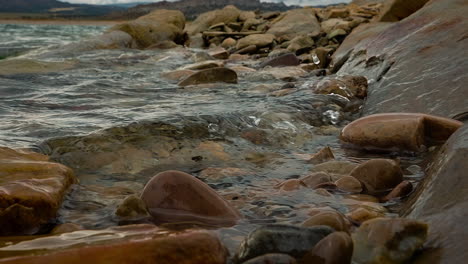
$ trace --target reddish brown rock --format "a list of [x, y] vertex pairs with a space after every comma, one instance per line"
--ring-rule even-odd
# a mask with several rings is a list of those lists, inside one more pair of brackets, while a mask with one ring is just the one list
[[240, 215], [233, 207], [206, 184], [192, 176], [183, 172], [177, 171], [167, 171], [158, 174], [151, 179], [146, 185], [141, 196], [147, 207], [150, 214], [156, 222], [184, 222], [189, 221], [222, 226], [229, 226], [233, 225], [240, 219]]
[[352, 170], [358, 166], [358, 165], [359, 164], [346, 161], [337, 161], [333, 160], [335, 161], [330, 161], [316, 165], [311, 169], [311, 172], [325, 172], [331, 175], [334, 179], [334, 181], [342, 177], [343, 176], [348, 175]]
[[330, 209], [313, 209], [308, 213], [311, 217], [304, 221], [302, 225], [308, 227], [322, 225], [330, 226], [337, 231], [349, 232], [350, 224], [347, 220], [344, 215], [334, 210]]
[[193, 230], [178, 232], [170, 231], [151, 225], [131, 225], [127, 226], [115, 227], [103, 230], [85, 230], [54, 236], [39, 238], [2, 247], [0, 253], [0, 263], [5, 264], [57, 264], [61, 263], [74, 264], [90, 263], [111, 264], [122, 264], [135, 263], [148, 264], [152, 263], [169, 264], [179, 263], [184, 264], [206, 263], [213, 264], [224, 264], [227, 256], [227, 251], [215, 235], [207, 231]]
[[161, 73], [161, 77], [174, 81], [179, 81], [186, 78], [191, 75], [195, 73], [195, 71], [189, 70], [177, 70], [169, 72]]
[[281, 55], [277, 57], [272, 58], [264, 62], [260, 65], [260, 69], [261, 68], [268, 66], [275, 67], [296, 66], [300, 64], [300, 60], [292, 53], [288, 53], [288, 54]]
[[384, 213], [374, 210], [373, 210], [368, 207], [362, 206], [364, 207], [358, 207], [354, 209], [345, 215], [348, 217], [348, 218], [357, 223], [360, 224], [368, 220], [380, 217], [384, 217]]
[[332, 179], [330, 175], [325, 172], [316, 172], [302, 178], [301, 181], [303, 184], [304, 185], [309, 188], [319, 188], [316, 186], [319, 186], [321, 184], [332, 182]]
[[344, 176], [336, 181], [335, 183], [338, 189], [345, 192], [354, 193], [358, 193], [362, 192], [363, 189], [360, 181], [355, 178], [351, 176]]
[[49, 162], [47, 156], [36, 153], [24, 151], [18, 151], [4, 147], [0, 147], [0, 235], [13, 234], [31, 234], [37, 231], [39, 227], [55, 217], [56, 213], [60, 206], [67, 189], [75, 180], [72, 170], [65, 166], [57, 163]]
[[235, 177], [244, 176], [250, 173], [249, 172], [249, 171], [239, 168], [231, 168], [227, 167], [229, 168], [207, 168], [200, 172], [199, 177], [203, 179], [212, 180], [222, 180], [223, 178], [230, 177]]
[[335, 158], [332, 151], [330, 147], [327, 146], [327, 147], [322, 148], [320, 151], [315, 154], [309, 159], [309, 163], [316, 164], [318, 164], [323, 163], [327, 161], [332, 160]]
[[393, 219], [389, 218], [377, 218], [364, 222], [352, 236], [354, 243], [353, 261], [357, 263], [405, 263], [413, 256], [414, 252], [422, 246], [426, 240], [428, 228], [427, 224], [415, 220], [409, 219], [397, 218]]
[[361, 164], [352, 171], [350, 175], [362, 182], [365, 188], [365, 191], [372, 195], [377, 194], [381, 194], [385, 192], [390, 190], [399, 184], [403, 179], [403, 174], [398, 162], [388, 159], [372, 159]]
[[334, 232], [321, 240], [311, 251], [305, 254], [299, 262], [299, 263], [308, 264], [350, 264], [353, 252], [353, 242], [351, 238], [347, 233], [343, 232]]
[[213, 68], [203, 70], [195, 73], [189, 76], [178, 84], [180, 86], [184, 86], [201, 84], [221, 82], [230, 83], [237, 83], [237, 76], [236, 72], [230, 69], [221, 67]]
[[406, 181], [403, 181], [399, 184], [388, 194], [382, 198], [381, 199], [382, 202], [385, 202], [390, 200], [399, 198], [404, 197], [411, 193], [412, 189], [413, 191], [413, 186], [410, 181], [404, 180]]
[[274, 187], [284, 191], [291, 191], [299, 189], [304, 186], [304, 184], [301, 180], [297, 179], [290, 179], [281, 183]]
[[422, 114], [400, 113], [390, 113], [388, 114], [378, 114], [365, 117], [354, 121], [346, 126], [342, 131], [340, 137], [344, 141], [365, 148], [398, 149], [417, 151], [421, 150], [423, 145], [428, 145], [432, 142], [439, 142], [444, 141], [464, 123], [455, 120], [434, 116]]
[[337, 94], [345, 97], [350, 99], [353, 98], [365, 98], [367, 95], [367, 79], [362, 76], [349, 76], [343, 76], [336, 79], [327, 79], [320, 81], [314, 89], [314, 92], [320, 94]]

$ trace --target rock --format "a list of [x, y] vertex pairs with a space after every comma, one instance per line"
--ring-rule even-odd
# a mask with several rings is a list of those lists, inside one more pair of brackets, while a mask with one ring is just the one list
[[319, 171], [325, 172], [331, 175], [339, 175], [339, 178], [345, 175], [348, 175], [352, 170], [358, 166], [358, 164], [346, 161], [327, 161], [329, 162], [322, 163], [314, 166], [310, 171], [313, 172], [321, 172]]
[[340, 137], [343, 141], [365, 148], [394, 149], [415, 151], [419, 151], [423, 149], [423, 145], [430, 145], [431, 143], [444, 141], [463, 124], [458, 121], [440, 117], [422, 114], [400, 113], [390, 113], [388, 114], [377, 114], [361, 118], [350, 123], [342, 131]]
[[300, 67], [298, 66], [288, 66], [286, 67], [280, 67], [282, 68], [275, 67], [267, 68], [260, 71], [257, 73], [262, 74], [271, 75], [272, 77], [276, 79], [283, 80], [287, 79], [289, 82], [289, 79], [294, 78], [299, 78], [307, 76], [308, 73]]
[[306, 220], [302, 223], [302, 226], [309, 227], [322, 225], [330, 227], [337, 231], [349, 232], [350, 224], [345, 218], [345, 216], [338, 212], [334, 210], [330, 209], [314, 209], [308, 213], [311, 217]]
[[340, 28], [336, 29], [335, 29], [328, 34], [327, 37], [329, 39], [331, 39], [339, 37], [346, 36], [347, 34], [348, 33], [344, 30]]
[[306, 35], [304, 36], [298, 36], [291, 40], [290, 43], [287, 48], [288, 51], [293, 52], [297, 54], [306, 52], [307, 51], [311, 50], [314, 44], [314, 40], [308, 36]]
[[386, 202], [397, 198], [401, 198], [406, 196], [411, 193], [413, 189], [413, 185], [409, 181], [405, 180], [406, 181], [403, 181], [399, 184], [388, 194], [382, 198], [381, 199], [382, 202]]
[[222, 47], [226, 49], [233, 47], [235, 47], [237, 43], [237, 41], [235, 39], [231, 38], [226, 38], [226, 40], [225, 38], [221, 44], [221, 48]]
[[207, 185], [201, 181], [190, 175], [179, 171], [168, 171], [157, 174], [146, 185], [141, 196], [146, 205], [151, 216], [158, 222], [178, 222], [185, 221], [200, 222], [204, 224], [226, 226], [234, 225], [240, 218], [239, 213], [226, 201]]
[[53, 228], [51, 232], [50, 233], [51, 235], [55, 235], [64, 233], [68, 233], [81, 230], [84, 230], [84, 228], [80, 225], [73, 223], [63, 223], [65, 224], [60, 224]]
[[233, 61], [244, 61], [249, 59], [250, 57], [249, 55], [245, 54], [231, 54], [228, 60]]
[[65, 45], [62, 47], [54, 50], [54, 55], [57, 55], [57, 53], [61, 53], [80, 52], [99, 49], [117, 49], [136, 48], [136, 44], [132, 36], [125, 32], [118, 30], [112, 30], [114, 31], [106, 32], [101, 35], [82, 41]]
[[257, 26], [263, 23], [264, 21], [261, 19], [250, 18], [245, 21], [241, 31], [244, 31], [257, 30]]
[[173, 41], [176, 43], [183, 43], [183, 32], [185, 24], [185, 18], [182, 12], [174, 10], [166, 10], [162, 9], [160, 10], [156, 10], [135, 20], [116, 25], [108, 31], [122, 31], [128, 33], [138, 44], [139, 48], [146, 48], [154, 44], [165, 41]]
[[249, 19], [255, 18], [256, 16], [255, 12], [253, 11], [244, 11], [242, 12], [241, 12], [238, 19], [240, 20], [238, 21], [245, 21]]
[[76, 180], [71, 169], [61, 164], [50, 162], [47, 156], [36, 153], [12, 149], [0, 146], [0, 235], [9, 235], [32, 234], [38, 231], [41, 225], [45, 224], [50, 220], [55, 217], [68, 188]]
[[191, 23], [187, 25], [186, 29], [185, 29], [190, 36], [204, 31], [210, 27], [217, 24], [222, 23], [226, 24], [237, 21], [241, 13], [241, 11], [235, 7], [231, 5], [229, 5], [220, 10], [216, 10], [204, 13], [200, 15]]
[[296, 258], [302, 257], [306, 252], [312, 248], [322, 239], [334, 231], [332, 229], [325, 226], [319, 226], [307, 228], [288, 225], [276, 225], [268, 224], [260, 227], [251, 232], [244, 240], [241, 244], [236, 257], [238, 262], [242, 262], [269, 253], [284, 253]]
[[304, 185], [309, 188], [317, 188], [320, 184], [332, 182], [332, 179], [330, 175], [325, 172], [316, 172], [302, 178], [301, 181], [303, 184]]
[[302, 35], [308, 35], [312, 37], [318, 35], [321, 29], [318, 21], [316, 17], [313, 9], [307, 8], [299, 9], [290, 10], [275, 20], [272, 24], [270, 28], [267, 33], [275, 35], [278, 39], [283, 40], [290, 40], [297, 36]]
[[256, 45], [250, 45], [248, 46], [243, 48], [236, 51], [236, 53], [241, 54], [253, 54], [257, 53], [258, 49]]
[[328, 66], [330, 59], [330, 54], [331, 54], [333, 50], [329, 49], [330, 48], [318, 47], [311, 52], [312, 59], [311, 61], [320, 68], [320, 69], [325, 68]]
[[209, 55], [216, 59], [224, 60], [229, 58], [230, 53], [226, 50], [223, 48], [217, 48], [209, 51]]
[[270, 59], [262, 63], [261, 62], [260, 68], [263, 68], [267, 66], [276, 67], [295, 66], [296, 66], [300, 64], [300, 60], [292, 53], [288, 53], [288, 54], [281, 55], [277, 57], [273, 58]]
[[201, 62], [187, 65], [180, 69], [183, 70], [201, 70], [213, 68], [223, 67], [224, 65], [225, 64], [221, 61], [213, 60], [207, 60]]
[[332, 151], [330, 147], [327, 146], [327, 147], [322, 148], [319, 152], [311, 156], [311, 157], [308, 161], [309, 163], [314, 164], [318, 164], [323, 163], [327, 161], [334, 160], [335, 157], [334, 156]]
[[290, 191], [297, 190], [304, 186], [303, 182], [301, 180], [297, 179], [289, 179], [275, 186], [275, 188], [277, 188], [283, 191]]
[[145, 204], [143, 200], [139, 197], [135, 195], [130, 195], [125, 198], [118, 206], [115, 213], [118, 216], [122, 218], [131, 219], [136, 219], [143, 218], [148, 216], [148, 212]]
[[300, 263], [309, 264], [307, 263], [328, 264], [350, 264], [353, 252], [353, 242], [351, 238], [347, 233], [343, 232], [334, 232], [326, 237], [322, 240], [310, 251], [306, 254], [304, 256], [299, 262]]
[[330, 34], [333, 30], [338, 29], [342, 29], [346, 31], [347, 32], [349, 32], [351, 28], [350, 23], [352, 22], [343, 20], [344, 19], [332, 18], [334, 19], [329, 19], [322, 22], [321, 23], [321, 27], [323, 31], [327, 34]]
[[249, 174], [249, 172], [243, 169], [239, 168], [207, 168], [200, 172], [199, 177], [206, 180], [214, 181], [218, 181], [224, 179], [222, 178], [231, 177], [240, 177]]
[[227, 250], [213, 233], [202, 230], [171, 231], [151, 225], [127, 225], [101, 230], [85, 230], [59, 235], [38, 238], [17, 243], [10, 243], [1, 247], [2, 257], [0, 263], [5, 264], [42, 264], [67, 263], [71, 264], [90, 263], [113, 263], [117, 264], [138, 263], [149, 263], [157, 259], [157, 263], [164, 264], [182, 263], [187, 264], [203, 263], [210, 264], [224, 264], [228, 254]]
[[[466, 111], [466, 101], [462, 94], [468, 94], [468, 78], [464, 69], [468, 68], [468, 61], [463, 55], [466, 50], [466, 30], [468, 22], [465, 18], [468, 11], [468, 6], [457, 0], [446, 0], [442, 1], [430, 1], [415, 13], [398, 22], [392, 23], [379, 23], [363, 24], [353, 30], [333, 55], [333, 69], [337, 74], [344, 75], [348, 74], [365, 76], [369, 81], [369, 96], [363, 104], [363, 116], [378, 113], [400, 112], [419, 113], [451, 117]], [[395, 1], [409, 6], [414, 1]], [[440, 12], [449, 11], [445, 16], [439, 17]], [[426, 1], [415, 0], [414, 3], [421, 3]], [[436, 44], [433, 39], [439, 39]], [[447, 92], [448, 87], [453, 92]], [[435, 16], [440, 19], [434, 20]]]
[[4, 75], [23, 74], [35, 74], [57, 72], [74, 68], [75, 63], [69, 61], [59, 62], [45, 62], [29, 59], [19, 59], [15, 58], [15, 59], [0, 60], [0, 76]]
[[242, 263], [243, 264], [297, 264], [296, 259], [286, 254], [273, 253], [271, 254], [267, 254], [257, 257], [254, 258]]
[[255, 45], [258, 48], [260, 48], [268, 46], [272, 44], [275, 38], [275, 36], [271, 34], [252, 34], [238, 40], [237, 43], [236, 48], [239, 50], [251, 45]]
[[399, 184], [403, 179], [403, 174], [398, 162], [390, 159], [371, 159], [361, 164], [357, 167], [351, 171], [350, 176], [352, 176], [361, 182], [365, 188], [365, 191], [371, 194], [381, 194], [393, 188]]
[[386, 22], [392, 22], [399, 21], [409, 16], [417, 11], [425, 5], [429, 0], [415, 0], [411, 1], [397, 0], [391, 0], [386, 2], [380, 16], [379, 17], [379, 21]]
[[191, 70], [176, 70], [174, 71], [161, 73], [161, 77], [170, 80], [175, 81], [179, 81], [186, 78], [191, 75], [195, 73], [195, 71]]
[[351, 176], [344, 176], [336, 181], [335, 183], [338, 189], [345, 192], [354, 193], [361, 193], [363, 190], [362, 186], [360, 181], [355, 178]]
[[414, 252], [422, 246], [426, 239], [428, 226], [424, 223], [409, 219], [398, 218], [394, 219], [386, 218], [376, 218], [363, 223], [352, 236], [354, 243], [353, 262], [360, 263], [405, 263], [413, 256]]
[[348, 17], [350, 13], [348, 9], [346, 8], [335, 8], [331, 9], [327, 10], [327, 11], [325, 15], [326, 20], [327, 19], [340, 18], [344, 18]]
[[247, 67], [239, 65], [234, 66], [230, 67], [230, 69], [234, 70], [238, 75], [249, 73], [256, 72], [256, 70], [252, 68]]
[[146, 49], [150, 50], [159, 49], [171, 49], [179, 47], [175, 42], [168, 40], [164, 40], [166, 41], [163, 41], [153, 44], [146, 48]]
[[226, 68], [219, 67], [217, 68], [212, 68], [203, 70], [195, 73], [189, 76], [178, 84], [180, 86], [184, 86], [201, 84], [221, 82], [230, 83], [237, 83], [237, 76], [236, 72], [230, 69]]
[[361, 224], [366, 221], [372, 219], [380, 217], [384, 217], [385, 215], [384, 213], [374, 210], [364, 206], [360, 207], [357, 207], [346, 214], [347, 217], [356, 223]]
[[468, 163], [465, 161], [468, 156], [468, 126], [465, 125], [454, 133], [437, 154], [428, 167], [426, 171], [426, 176], [409, 198], [407, 204], [404, 205], [403, 216], [419, 220], [428, 223], [430, 227], [428, 240], [425, 246], [434, 250], [425, 250], [415, 263], [464, 263], [468, 257], [468, 243], [466, 233], [466, 219], [468, 216], [468, 198], [465, 191], [468, 189], [468, 179], [465, 174], [468, 170]]
[[205, 47], [205, 41], [203, 37], [203, 35], [204, 34], [198, 33], [191, 36], [190, 37], [190, 41], [189, 39], [188, 47], [193, 48], [201, 49]]

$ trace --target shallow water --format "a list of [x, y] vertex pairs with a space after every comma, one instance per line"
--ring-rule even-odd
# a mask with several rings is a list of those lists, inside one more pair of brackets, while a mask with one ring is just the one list
[[[258, 86], [279, 87], [288, 83], [261, 72], [239, 74], [239, 84], [217, 84], [181, 89], [176, 82], [162, 78], [161, 74], [194, 62], [199, 50], [174, 49], [165, 51], [117, 50], [99, 50], [84, 52], [54, 52], [59, 46], [97, 34], [105, 27], [28, 25], [0, 25], [0, 34], [7, 34], [0, 43], [0, 50], [16, 49], [27, 52], [13, 59], [21, 58], [44, 62], [71, 62], [74, 66], [70, 69], [56, 72], [0, 75], [0, 145], [16, 148], [27, 147], [49, 154], [52, 158], [73, 168], [80, 181], [66, 197], [56, 223], [74, 222], [92, 230], [124, 223], [114, 215], [115, 208], [127, 195], [140, 193], [145, 183], [156, 173], [168, 169], [182, 170], [198, 176], [203, 169], [211, 167], [232, 167], [244, 170], [241, 175], [216, 179], [202, 178], [241, 211], [245, 218], [238, 226], [219, 230], [223, 239], [232, 251], [236, 248], [238, 241], [258, 224], [275, 222], [299, 224], [307, 218], [309, 208], [330, 206], [346, 214], [351, 204], [341, 195], [323, 196], [311, 189], [304, 188], [298, 191], [282, 192], [274, 187], [282, 180], [305, 176], [314, 165], [307, 162], [304, 155], [315, 153], [325, 146], [330, 146], [338, 160], [361, 161], [378, 155], [364, 155], [357, 151], [342, 149], [338, 139], [340, 128], [357, 117], [359, 113], [346, 113], [343, 109], [348, 102], [340, 96], [328, 95], [314, 95], [308, 88], [308, 84], [319, 81], [318, 76], [294, 77], [296, 92], [282, 97], [271, 96]], [[405, 174], [413, 181], [418, 181], [422, 175], [421, 168], [414, 166]], [[402, 167], [420, 164], [421, 158], [402, 158]], [[255, 61], [232, 62], [229, 66], [245, 64], [254, 67]], [[254, 131], [255, 144], [247, 140], [246, 131]]]

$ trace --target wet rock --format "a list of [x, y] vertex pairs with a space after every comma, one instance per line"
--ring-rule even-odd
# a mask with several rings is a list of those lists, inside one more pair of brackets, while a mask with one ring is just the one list
[[81, 230], [85, 230], [83, 229], [85, 228], [80, 225], [73, 223], [63, 223], [65, 224], [60, 224], [53, 228], [51, 232], [50, 233], [51, 235], [55, 235], [64, 233], [68, 233]]
[[342, 131], [340, 137], [343, 141], [366, 148], [395, 149], [417, 151], [422, 150], [423, 146], [444, 141], [463, 124], [458, 121], [440, 117], [422, 114], [398, 113], [390, 113], [388, 114], [378, 114], [364, 117], [354, 121], [346, 126]]
[[302, 257], [306, 252], [312, 248], [322, 239], [334, 231], [332, 229], [325, 226], [319, 226], [307, 228], [288, 225], [265, 225], [256, 229], [249, 234], [242, 243], [236, 257], [238, 262], [242, 262], [269, 253], [284, 253], [296, 258]]
[[250, 45], [248, 46], [243, 48], [236, 51], [237, 54], [253, 54], [257, 53], [258, 49], [256, 45]]
[[230, 83], [237, 83], [237, 76], [236, 72], [230, 69], [226, 68], [219, 67], [217, 68], [212, 68], [203, 70], [195, 73], [183, 80], [177, 85], [184, 86], [201, 84], [221, 82]]
[[335, 183], [338, 189], [345, 192], [354, 193], [361, 193], [363, 190], [362, 186], [360, 181], [355, 178], [351, 176], [344, 176], [336, 181]]
[[36, 60], [28, 59], [9, 59], [7, 60], [0, 60], [0, 75], [27, 74], [35, 74], [44, 73], [57, 72], [66, 70], [74, 68], [75, 63], [70, 61], [58, 62], [45, 62]]
[[414, 252], [422, 246], [426, 239], [428, 226], [424, 223], [415, 220], [399, 218], [394, 219], [386, 218], [376, 218], [363, 223], [352, 236], [354, 243], [353, 261], [357, 263], [405, 263], [413, 256]]
[[334, 158], [335, 158], [331, 149], [329, 146], [322, 148], [319, 152], [311, 156], [311, 157], [308, 162], [312, 164], [318, 164], [323, 163], [327, 161], [334, 160]]
[[216, 59], [219, 59], [224, 60], [229, 58], [229, 52], [223, 48], [217, 48], [209, 51], [209, 55]]
[[424, 6], [429, 0], [416, 0], [412, 1], [396, 0], [386, 1], [386, 2], [379, 18], [379, 21], [386, 22], [392, 22], [399, 21], [409, 16]]
[[367, 78], [360, 76], [344, 76], [337, 79], [327, 79], [320, 81], [317, 85], [314, 90], [315, 93], [324, 94], [337, 94], [345, 97], [350, 99], [353, 98], [365, 98], [367, 95]]
[[169, 72], [161, 73], [161, 77], [170, 80], [175, 81], [179, 81], [186, 78], [196, 72], [192, 70], [176, 70]]
[[329, 49], [330, 48], [319, 47], [315, 49], [314, 49], [312, 53], [311, 52], [312, 59], [311, 61], [319, 68], [325, 68], [328, 66], [330, 59], [330, 57], [329, 57], [333, 50]]
[[347, 233], [343, 232], [334, 232], [323, 239], [309, 252], [299, 261], [299, 263], [310, 264], [308, 263], [321, 264], [350, 264], [353, 252], [353, 242], [351, 238]]
[[283, 191], [290, 191], [297, 190], [304, 186], [304, 184], [301, 180], [297, 179], [289, 179], [275, 186], [275, 188], [277, 188]]
[[435, 249], [425, 251], [416, 261], [417, 264], [428, 263], [464, 263], [468, 257], [468, 243], [466, 233], [467, 228], [465, 219], [468, 217], [468, 198], [465, 191], [468, 189], [468, 179], [466, 176], [468, 169], [468, 162], [466, 162], [468, 155], [468, 126], [465, 125], [452, 135], [445, 145], [441, 148], [427, 169], [426, 177], [418, 186], [415, 191], [409, 198], [407, 204], [404, 205], [403, 216], [408, 217], [426, 222], [430, 225], [428, 240], [425, 247]]
[[156, 10], [135, 20], [116, 25], [108, 31], [122, 31], [128, 33], [138, 44], [139, 48], [145, 48], [157, 43], [165, 41], [173, 41], [177, 43], [183, 42], [183, 31], [185, 24], [185, 18], [182, 12], [174, 10]]
[[55, 217], [68, 188], [76, 180], [71, 169], [61, 164], [50, 162], [47, 156], [36, 153], [12, 149], [0, 146], [0, 235], [7, 235], [34, 234], [44, 224]]
[[239, 168], [207, 168], [200, 172], [199, 176], [200, 178], [212, 181], [217, 181], [227, 177], [238, 177], [247, 175], [249, 172], [243, 169]]
[[357, 179], [362, 183], [365, 188], [365, 191], [371, 194], [381, 194], [385, 192], [390, 190], [399, 184], [403, 179], [403, 174], [398, 162], [388, 159], [372, 159], [361, 164], [352, 171], [349, 175]]
[[241, 13], [241, 11], [235, 7], [231, 5], [229, 5], [220, 10], [216, 10], [204, 13], [200, 15], [191, 23], [187, 25], [186, 30], [189, 35], [193, 35], [202, 32], [206, 30], [210, 27], [217, 24], [222, 23], [226, 24], [237, 21]]
[[225, 38], [221, 44], [221, 48], [222, 47], [226, 49], [233, 47], [235, 47], [237, 43], [237, 41], [235, 39], [231, 38], [226, 38], [226, 40]]
[[286, 254], [273, 253], [271, 254], [267, 254], [257, 257], [254, 258], [242, 263], [243, 264], [297, 264], [296, 259]]
[[306, 220], [302, 224], [302, 226], [309, 227], [322, 225], [330, 227], [337, 231], [349, 232], [350, 224], [347, 220], [344, 215], [332, 209], [312, 209], [307, 215], [312, 216]]
[[270, 59], [262, 63], [261, 62], [260, 68], [263, 68], [267, 66], [276, 67], [295, 66], [300, 64], [300, 60], [292, 53], [288, 53], [288, 54], [281, 55], [277, 57], [273, 58]]
[[[162, 264], [184, 263], [191, 264], [199, 263], [216, 264], [224, 264], [228, 253], [215, 234], [202, 230], [170, 231], [151, 225], [129, 225], [100, 230], [85, 230], [53, 236], [38, 238], [1, 247], [1, 256], [0, 263], [5, 264], [67, 263], [71, 264], [90, 263], [113, 263], [117, 264], [138, 263], [146, 263], [156, 261]], [[20, 250], [22, 255], [17, 255]]]
[[371, 208], [364, 206], [360, 207], [357, 207], [346, 214], [347, 217], [356, 223], [361, 224], [366, 221], [368, 220], [385, 216], [385, 214], [379, 211], [373, 210]]
[[223, 67], [224, 65], [225, 64], [221, 61], [213, 60], [207, 60], [201, 62], [187, 65], [182, 68], [182, 70], [200, 70], [214, 68]]
[[279, 97], [288, 95], [297, 91], [297, 89], [289, 88], [285, 89], [283, 89], [275, 91], [270, 93], [269, 96]]
[[332, 182], [332, 179], [330, 175], [325, 172], [315, 172], [317, 173], [313, 173], [302, 178], [301, 181], [306, 187], [311, 188], [317, 188], [320, 184]]
[[130, 195], [125, 198], [118, 206], [115, 213], [118, 216], [122, 218], [131, 219], [136, 219], [143, 218], [149, 215], [145, 204], [143, 200], [139, 197], [135, 195]]
[[256, 72], [256, 70], [252, 68], [247, 67], [239, 65], [235, 65], [237, 66], [228, 67], [231, 69], [235, 71], [238, 75], [247, 73]]
[[412, 189], [413, 191], [413, 186], [410, 181], [404, 180], [406, 181], [403, 181], [399, 184], [388, 194], [382, 198], [381, 199], [382, 202], [386, 202], [391, 200], [404, 197], [411, 193]]
[[339, 37], [343, 37], [347, 35], [347, 32], [344, 30], [340, 28], [336, 29], [335, 29], [328, 34], [327, 37], [329, 39], [337, 38]]
[[302, 9], [298, 9], [290, 10], [276, 19], [275, 20], [270, 28], [267, 33], [274, 35], [281, 40], [290, 40], [299, 35], [306, 35], [315, 36], [319, 34], [321, 29], [318, 21], [315, 15], [315, 10], [308, 8], [304, 8]]
[[333, 176], [333, 175], [337, 175], [337, 179], [345, 175], [348, 175], [352, 170], [358, 166], [358, 165], [359, 164], [346, 161], [327, 161], [329, 162], [322, 163], [314, 166], [311, 170], [311, 172], [321, 172], [319, 171], [325, 172]]
[[254, 45], [258, 48], [260, 48], [271, 45], [273, 42], [275, 38], [275, 36], [271, 34], [253, 34], [245, 37], [237, 41], [236, 49], [237, 48], [238, 50], [249, 46]]
[[145, 203], [151, 216], [158, 222], [178, 222], [185, 221], [200, 222], [204, 224], [227, 226], [234, 225], [240, 218], [239, 213], [226, 201], [207, 185], [201, 181], [190, 175], [179, 171], [167, 171], [158, 174], [151, 179], [144, 188], [141, 198]]
[[179, 47], [181, 47], [174, 42], [175, 41], [165, 40], [151, 45], [146, 48], [146, 49], [150, 50], [161, 49], [171, 49]]
[[[465, 74], [468, 62], [463, 55], [466, 50], [466, 30], [468, 22], [465, 18], [468, 8], [465, 4], [457, 0], [447, 0], [443, 1], [429, 1], [418, 11], [398, 22], [392, 23], [379, 23], [363, 24], [353, 30], [333, 55], [334, 70], [339, 74], [363, 75], [370, 81], [369, 90], [371, 95], [365, 102], [363, 108], [363, 115], [394, 112], [424, 113], [446, 117], [453, 117], [458, 114], [466, 111], [466, 100], [460, 94], [468, 94], [468, 78]], [[410, 6], [414, 1], [395, 1], [401, 4]], [[438, 17], [443, 10], [451, 10], [444, 17]], [[446, 87], [450, 82], [450, 92], [440, 87]], [[426, 1], [415, 0], [414, 3], [421, 3]], [[440, 65], [446, 65], [442, 71]], [[440, 39], [436, 44], [433, 39]], [[395, 44], [395, 39], [401, 40]], [[435, 16], [440, 19], [434, 21]]]
[[293, 78], [304, 77], [308, 75], [308, 73], [298, 66], [287, 66], [289, 67], [285, 67], [277, 68], [278, 67], [272, 68], [268, 68], [258, 72], [258, 74], [260, 74], [271, 75], [273, 78], [281, 80], [285, 80], [289, 81]]
[[53, 51], [55, 56], [57, 52], [58, 53], [65, 53], [85, 51], [100, 49], [116, 49], [137, 48], [136, 44], [132, 36], [125, 32], [118, 30], [112, 30], [114, 31], [107, 32], [101, 35], [75, 43], [71, 43], [64, 46]]

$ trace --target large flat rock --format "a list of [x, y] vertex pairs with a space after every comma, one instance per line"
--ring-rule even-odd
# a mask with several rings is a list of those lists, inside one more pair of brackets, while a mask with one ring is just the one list
[[398, 22], [392, 23], [376, 23], [360, 26], [351, 33], [333, 56], [335, 70], [342, 65], [337, 74], [364, 75], [369, 81], [369, 94], [363, 110], [364, 115], [387, 112], [419, 112], [438, 115], [446, 117], [451, 117], [467, 111], [468, 77], [468, 54], [466, 50], [468, 39], [467, 31], [468, 23], [466, 16], [468, 12], [468, 6], [465, 1], [453, 0], [443, 0], [439, 1], [431, 1], [410, 16]]

